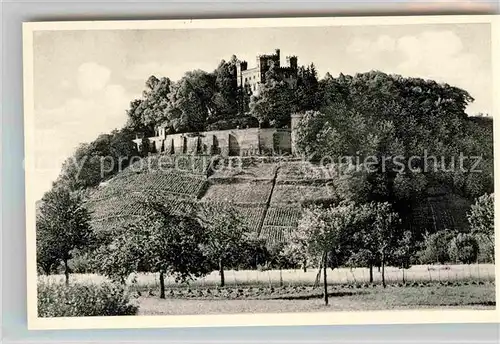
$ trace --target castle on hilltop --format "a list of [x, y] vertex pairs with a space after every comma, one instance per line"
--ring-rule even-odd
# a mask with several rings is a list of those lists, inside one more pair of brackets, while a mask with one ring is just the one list
[[[295, 131], [300, 114], [291, 115], [291, 128], [280, 129], [276, 128], [255, 128], [220, 130], [192, 133], [167, 134], [168, 128], [161, 124], [155, 130], [155, 136], [148, 138], [150, 146], [148, 150], [154, 153], [177, 154], [218, 154], [224, 156], [242, 156], [276, 154], [296, 154], [295, 139]], [[239, 61], [236, 67], [237, 86], [245, 88], [254, 95], [258, 95], [262, 84], [266, 83], [266, 74], [271, 68], [286, 82], [292, 87], [296, 86], [298, 69], [296, 56], [286, 56], [286, 65], [282, 66], [280, 59], [280, 49], [276, 49], [274, 54], [257, 55], [256, 60], [256, 67], [249, 69], [246, 61]], [[137, 137], [134, 141], [138, 149], [141, 150], [142, 138]]]
[[256, 60], [256, 67], [248, 69], [248, 63], [245, 61], [240, 61], [237, 65], [237, 87], [244, 87], [251, 91], [251, 94], [258, 95], [261, 85], [266, 82], [266, 73], [273, 67], [277, 74], [281, 76], [285, 82], [286, 82], [292, 87], [296, 87], [298, 65], [296, 56], [286, 56], [286, 65], [281, 65], [280, 56], [280, 49], [276, 49], [274, 54], [269, 54], [257, 55]]

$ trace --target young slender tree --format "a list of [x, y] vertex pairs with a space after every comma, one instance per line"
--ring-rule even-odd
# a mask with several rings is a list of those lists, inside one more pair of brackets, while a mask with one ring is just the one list
[[353, 234], [353, 239], [356, 243], [356, 249], [353, 256], [361, 256], [370, 269], [370, 283], [373, 282], [373, 266], [379, 263], [381, 267], [382, 278], [382, 282], [385, 288], [385, 266], [391, 254], [400, 246], [403, 234], [397, 230], [397, 225], [400, 221], [397, 213], [393, 212], [389, 203], [385, 202], [369, 202], [358, 207], [356, 222], [358, 230]]
[[309, 255], [321, 259], [323, 268], [323, 275], [324, 297], [325, 305], [328, 305], [327, 274], [327, 267], [335, 268], [341, 265], [346, 252], [349, 248], [356, 218], [356, 208], [354, 202], [342, 202], [338, 205], [327, 208], [318, 208], [318, 207], [306, 209], [298, 227], [295, 241], [303, 243]]
[[398, 241], [401, 237], [402, 233], [398, 232], [398, 225], [400, 221], [398, 214], [392, 211], [391, 205], [387, 202], [371, 202], [360, 207], [360, 212], [364, 217], [365, 230], [363, 234], [366, 248], [375, 256], [378, 256], [381, 265], [382, 283], [386, 288], [385, 273], [385, 266], [390, 256], [394, 251], [398, 245]]
[[64, 263], [65, 279], [66, 284], [69, 284], [69, 269], [68, 262], [72, 257], [72, 251], [76, 249], [82, 248], [89, 244], [92, 239], [92, 232], [89, 222], [91, 217], [84, 206], [80, 191], [71, 191], [64, 185], [55, 185], [52, 189], [44, 195], [37, 220], [37, 250], [39, 250], [37, 256], [39, 265], [50, 260]]
[[225, 284], [225, 279], [224, 270], [228, 261], [231, 257], [231, 252], [233, 252], [244, 242], [245, 238], [246, 227], [244, 224], [240, 215], [236, 209], [230, 205], [210, 204], [207, 203], [200, 206], [199, 217], [208, 237], [205, 247], [206, 254], [211, 257], [213, 261], [217, 263], [220, 276], [220, 285], [222, 288]]

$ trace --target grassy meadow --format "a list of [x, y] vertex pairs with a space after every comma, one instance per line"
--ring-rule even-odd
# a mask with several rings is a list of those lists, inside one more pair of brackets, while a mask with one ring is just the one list
[[[404, 270], [392, 267], [385, 267], [385, 278], [387, 283], [397, 283], [405, 281], [449, 281], [472, 280], [494, 280], [495, 274], [495, 264], [473, 264], [469, 265], [416, 265]], [[251, 270], [242, 270], [238, 271], [232, 270], [225, 271], [226, 286], [277, 286], [281, 284], [289, 286], [306, 286], [314, 284], [318, 269], [309, 269], [305, 272], [301, 270], [271, 270], [267, 271]], [[369, 283], [369, 270], [365, 268], [341, 268], [328, 271], [328, 284], [348, 284]], [[127, 283], [140, 289], [159, 288], [158, 274], [141, 273], [130, 275]], [[190, 282], [189, 287], [204, 287], [217, 286], [221, 280], [217, 271], [208, 275]], [[91, 274], [71, 274], [70, 281], [97, 283], [105, 281], [107, 277]], [[64, 275], [52, 275], [48, 276], [39, 276], [40, 280], [51, 282], [64, 283]], [[173, 277], [166, 276], [165, 285], [170, 288], [183, 286], [176, 283]], [[375, 267], [373, 271], [374, 283], [381, 283], [381, 273]]]
[[274, 297], [261, 298], [225, 299], [221, 300], [196, 298], [192, 299], [174, 298], [159, 299], [158, 297], [141, 295], [135, 300], [139, 306], [139, 315], [179, 315], [212, 314], [261, 313], [312, 312], [389, 310], [408, 309], [495, 309], [495, 288], [492, 282], [481, 285], [447, 286], [405, 287], [389, 287], [385, 289], [381, 287], [357, 289], [338, 289], [330, 288], [329, 295], [329, 305], [325, 306], [322, 297], [322, 288], [315, 288], [314, 292], [306, 296], [290, 293], [286, 295], [279, 293]]

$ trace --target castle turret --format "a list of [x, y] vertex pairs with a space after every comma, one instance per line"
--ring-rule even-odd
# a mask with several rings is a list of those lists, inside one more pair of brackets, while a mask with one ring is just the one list
[[236, 64], [237, 80], [237, 86], [239, 87], [243, 85], [242, 72], [247, 70], [247, 62], [245, 61], [241, 61]]
[[297, 57], [295, 56], [288, 56], [287, 59], [287, 63], [289, 67], [295, 70], [296, 70], [298, 65], [297, 62]]
[[298, 155], [301, 153], [298, 151], [297, 144], [296, 131], [300, 122], [302, 119], [304, 115], [303, 113], [295, 113], [291, 115], [291, 150], [293, 155]]

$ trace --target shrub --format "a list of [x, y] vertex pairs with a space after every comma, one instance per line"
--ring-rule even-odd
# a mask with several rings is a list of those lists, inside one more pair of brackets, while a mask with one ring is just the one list
[[479, 251], [479, 245], [475, 237], [469, 234], [461, 233], [454, 238], [450, 242], [448, 250], [449, 256], [452, 261], [468, 264], [474, 263], [477, 260]]
[[450, 261], [450, 258], [448, 252], [448, 248], [449, 244], [455, 235], [454, 231], [446, 230], [442, 230], [425, 237], [424, 248], [419, 254], [419, 259], [422, 264], [439, 263], [443, 264]]
[[38, 282], [37, 291], [38, 289], [38, 317], [61, 317], [84, 316], [106, 316], [129, 315], [134, 315], [138, 312], [138, 307], [130, 303], [129, 298], [124, 289], [116, 285], [110, 283], [92, 284], [74, 284], [66, 285], [55, 283], [50, 283]]

